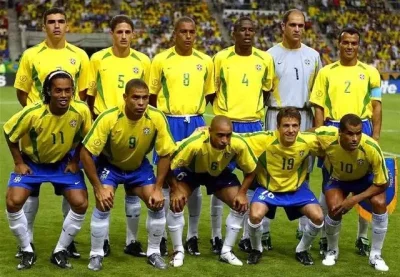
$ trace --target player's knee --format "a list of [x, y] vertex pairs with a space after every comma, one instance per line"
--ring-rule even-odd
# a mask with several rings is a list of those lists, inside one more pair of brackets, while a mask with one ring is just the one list
[[77, 194], [79, 193], [75, 194], [74, 193], [74, 197], [70, 197], [70, 199], [67, 199], [71, 207], [71, 208], [75, 213], [82, 214], [86, 212], [88, 205], [88, 201], [87, 196], [85, 193]]
[[377, 195], [371, 198], [370, 200], [374, 213], [375, 211], [379, 213], [385, 210], [386, 210], [386, 206], [387, 206], [385, 197], [383, 196], [385, 195], [379, 194], [381, 195]]
[[257, 224], [261, 223], [261, 222], [263, 219], [264, 215], [258, 211], [256, 210], [250, 210], [249, 215], [249, 219], [252, 224]]
[[7, 211], [10, 212], [16, 212], [22, 209], [24, 202], [23, 197], [20, 196], [16, 194], [8, 193], [6, 197], [6, 203]]
[[324, 221], [324, 216], [322, 210], [323, 209], [319, 209], [315, 211], [314, 211], [310, 214], [309, 219], [316, 225], [321, 225]]

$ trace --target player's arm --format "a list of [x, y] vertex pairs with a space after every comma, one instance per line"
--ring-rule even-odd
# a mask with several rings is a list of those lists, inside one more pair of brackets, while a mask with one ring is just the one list
[[318, 73], [312, 90], [309, 101], [313, 105], [314, 109], [314, 117], [315, 115], [314, 122], [314, 126], [317, 127], [323, 126], [325, 117], [324, 112], [324, 103], [326, 96], [327, 93], [326, 88], [327, 78], [325, 77], [324, 70], [320, 70]]
[[90, 72], [90, 65], [89, 58], [86, 52], [82, 51], [81, 55], [81, 67], [80, 71], [79, 78], [77, 81], [79, 94], [79, 98], [83, 101], [86, 101], [88, 88], [89, 82], [88, 83]]
[[150, 93], [149, 104], [155, 107], [157, 107], [157, 96], [161, 88], [161, 79], [162, 67], [159, 56], [157, 54], [153, 60], [150, 67], [150, 71], [149, 84], [148, 82]]
[[87, 79], [88, 85], [87, 93], [86, 98], [87, 103], [93, 119], [95, 119], [94, 108], [95, 98], [97, 94], [97, 74], [99, 74], [98, 69], [99, 65], [99, 61], [97, 60], [97, 56], [95, 53], [91, 58], [89, 64], [89, 70]]
[[381, 101], [376, 100], [372, 100], [372, 110], [373, 108], [372, 115], [372, 124], [373, 130], [372, 137], [377, 141], [379, 141], [380, 137], [381, 128], [382, 122], [382, 106]]
[[18, 89], [16, 90], [17, 98], [22, 107], [25, 107], [27, 104], [28, 93], [22, 90]]
[[27, 104], [28, 93], [29, 93], [33, 84], [33, 81], [31, 77], [32, 75], [28, 55], [24, 53], [20, 61], [14, 84], [14, 86], [16, 89], [17, 98], [22, 107], [25, 107]]
[[211, 58], [208, 57], [207, 64], [207, 75], [205, 79], [204, 88], [204, 92], [206, 101], [206, 105], [210, 102], [212, 105], [216, 95], [215, 92], [215, 84], [214, 69], [214, 65]]

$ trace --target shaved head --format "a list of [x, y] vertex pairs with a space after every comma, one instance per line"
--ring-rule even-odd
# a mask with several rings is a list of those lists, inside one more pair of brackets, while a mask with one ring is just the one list
[[211, 122], [210, 129], [210, 131], [214, 130], [214, 131], [219, 129], [220, 127], [225, 126], [229, 126], [232, 131], [232, 124], [231, 120], [227, 117], [222, 115], [216, 115]]

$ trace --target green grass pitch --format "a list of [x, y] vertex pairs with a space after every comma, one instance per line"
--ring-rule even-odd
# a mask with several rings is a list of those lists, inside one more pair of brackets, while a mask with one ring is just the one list
[[[49, 262], [50, 255], [58, 239], [62, 225], [61, 198], [54, 195], [52, 185], [44, 184], [41, 190], [39, 211], [36, 218], [34, 235], [36, 250], [38, 257], [36, 265], [28, 271], [20, 272], [15, 268], [19, 261], [14, 258], [17, 243], [9, 228], [5, 213], [5, 196], [9, 174], [13, 167], [12, 159], [3, 136], [1, 136], [0, 143], [0, 178], [1, 182], [0, 195], [0, 208], [3, 212], [0, 217], [0, 276], [124, 276], [128, 275], [141, 276], [301, 276], [400, 276], [400, 266], [398, 262], [400, 255], [398, 238], [396, 234], [400, 228], [399, 208], [389, 217], [389, 227], [383, 250], [383, 256], [391, 270], [387, 273], [379, 273], [369, 266], [367, 258], [358, 256], [355, 252], [354, 244], [357, 228], [357, 218], [356, 213], [353, 209], [344, 219], [340, 238], [340, 259], [335, 267], [324, 267], [318, 254], [318, 238], [314, 243], [311, 251], [316, 264], [310, 267], [303, 266], [295, 260], [294, 253], [297, 242], [295, 235], [297, 221], [289, 222], [282, 210], [278, 210], [277, 218], [271, 223], [271, 232], [274, 249], [269, 252], [265, 252], [260, 264], [255, 266], [245, 264], [241, 267], [235, 267], [218, 261], [217, 257], [210, 250], [210, 233], [209, 198], [203, 189], [203, 206], [199, 231], [201, 256], [195, 258], [187, 254], [183, 268], [170, 268], [165, 271], [158, 271], [147, 264], [145, 258], [135, 258], [123, 253], [125, 237], [124, 194], [123, 189], [117, 190], [115, 205], [111, 215], [110, 236], [112, 251], [111, 255], [103, 261], [103, 270], [99, 272], [92, 272], [87, 269], [88, 259], [90, 248], [90, 219], [94, 204], [91, 185], [87, 183], [90, 197], [88, 210], [85, 222], [80, 233], [76, 238], [78, 250], [82, 253], [81, 259], [71, 261], [74, 267], [72, 270], [61, 270]], [[400, 95], [385, 95], [383, 99], [383, 129], [380, 141], [383, 151], [400, 155], [399, 139], [400, 131], [396, 122], [400, 116]], [[1, 126], [14, 113], [20, 109], [14, 89], [10, 87], [0, 89], [0, 118]], [[147, 242], [145, 226], [146, 214], [145, 205], [142, 205], [142, 215], [140, 221], [139, 238], [146, 248]], [[312, 175], [311, 186], [318, 197], [321, 179], [320, 172], [317, 168]], [[244, 263], [247, 259], [247, 255], [235, 247], [235, 253]], [[225, 206], [224, 215], [224, 220], [229, 211]], [[206, 113], [211, 114], [212, 110], [209, 106]], [[207, 121], [211, 117], [206, 115]], [[171, 253], [171, 243], [169, 249]]]

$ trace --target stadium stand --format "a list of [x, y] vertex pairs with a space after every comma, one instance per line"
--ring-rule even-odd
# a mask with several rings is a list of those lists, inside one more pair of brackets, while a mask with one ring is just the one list
[[9, 58], [8, 41], [8, 23], [6, 1], [0, 1], [0, 58], [2, 58], [2, 60], [6, 60]]
[[384, 1], [333, 1], [332, 5], [326, 5], [314, 6], [315, 11], [313, 11], [312, 17], [319, 25], [322, 31], [335, 47], [335, 53], [337, 50], [337, 35], [340, 29], [347, 26], [355, 27], [361, 31], [362, 35], [359, 54], [360, 60], [364, 61], [377, 67], [379, 71], [395, 71], [399, 70], [400, 61], [399, 57], [400, 21], [400, 15], [391, 11], [385, 7]]
[[120, 12], [126, 14], [132, 18], [136, 29], [137, 36], [134, 42], [134, 48], [146, 54], [151, 58], [162, 50], [169, 48], [174, 43], [171, 39], [173, 30], [173, 25], [176, 19], [183, 15], [189, 16], [193, 18], [197, 24], [197, 39], [195, 43], [195, 48], [211, 56], [226, 46], [226, 42], [222, 38], [217, 22], [212, 16], [205, 1], [195, 1], [191, 0], [181, 1], [157, 1], [153, 0], [145, 1], [131, 1], [125, 0], [120, 3]]

